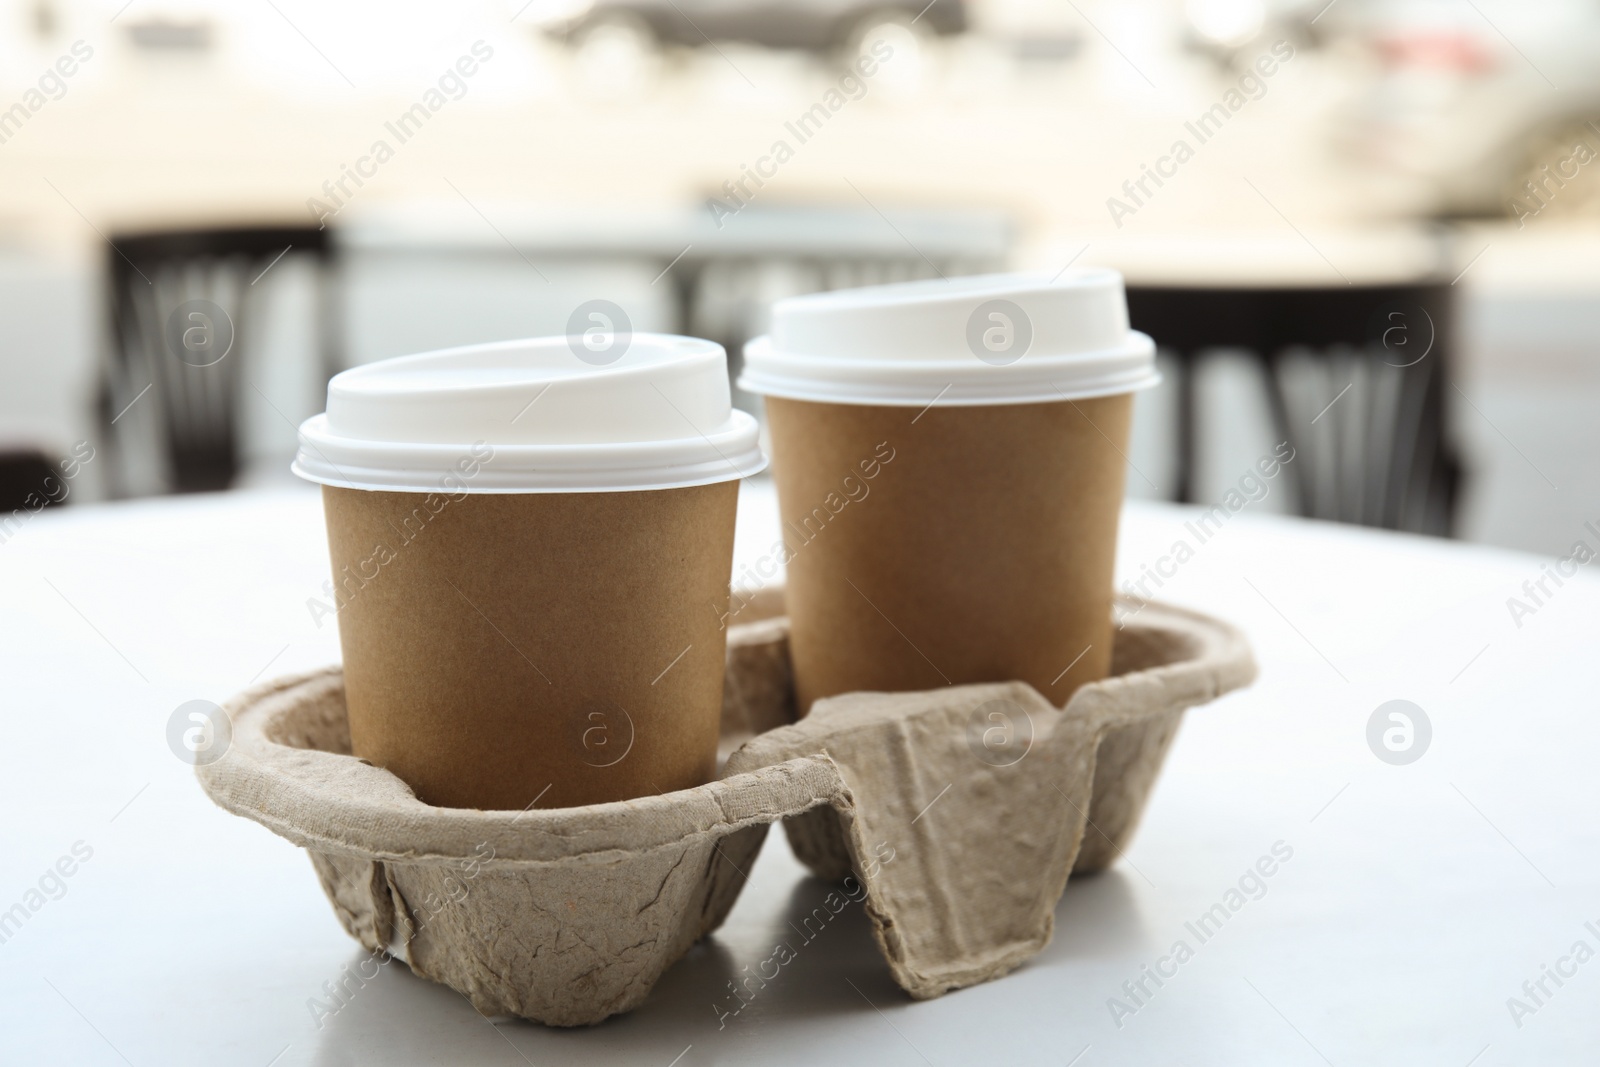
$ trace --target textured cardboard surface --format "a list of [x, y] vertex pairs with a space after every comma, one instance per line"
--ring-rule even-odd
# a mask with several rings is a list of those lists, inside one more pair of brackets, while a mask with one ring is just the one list
[[394, 772], [428, 802], [439, 805], [520, 811], [538, 798], [542, 807], [574, 807], [702, 785], [714, 777], [722, 695], [726, 611], [738, 483], [727, 483], [651, 492], [489, 495], [397, 493], [323, 488], [342, 643], [350, 734], [354, 753]]
[[[1130, 843], [1187, 705], [1180, 703], [1164, 711], [1147, 709], [1132, 721], [1110, 726], [1101, 734], [1094, 769], [1092, 797], [1085, 831], [1073, 867], [1073, 873], [1092, 873], [1109, 867]], [[1135, 676], [1178, 659], [1206, 659], [1216, 654], [1211, 645], [1171, 623], [1149, 627], [1130, 625], [1115, 633], [1111, 673], [1115, 679]], [[794, 854], [819, 878], [838, 882], [853, 873], [855, 863], [838, 816], [829, 808], [819, 807], [784, 819], [784, 829]], [[760, 639], [763, 635], [753, 627], [730, 638], [731, 646]], [[788, 713], [782, 725], [794, 721], [794, 705], [770, 704], [772, 714]], [[1232, 674], [1225, 674], [1222, 691], [1245, 684]], [[730, 671], [729, 686], [740, 673]], [[1171, 619], [1179, 618], [1168, 609], [1162, 610]], [[766, 729], [781, 724], [773, 720]]]
[[[1187, 709], [1249, 682], [1255, 669], [1242, 636], [1215, 620], [1150, 603], [1118, 636], [1117, 677], [1085, 685], [1062, 710], [1022, 682], [953, 686], [922, 693], [857, 693], [818, 703], [806, 718], [756, 735], [734, 751], [718, 781], [669, 794], [577, 808], [515, 812], [430, 807], [391, 773], [352, 757], [338, 668], [261, 685], [228, 703], [234, 743], [222, 759], [196, 771], [214, 801], [307, 848], [337, 916], [362, 945], [404, 958], [416, 972], [459, 989], [484, 1013], [512, 1013], [555, 1025], [589, 1024], [639, 1005], [668, 966], [727, 916], [771, 821], [816, 812], [830, 820], [848, 870], [861, 880], [878, 944], [896, 981], [914, 997], [927, 997], [1006, 974], [1049, 943], [1056, 904], [1091, 825], [1131, 834], [1170, 737], [1169, 723]], [[778, 722], [793, 714], [783, 620], [766, 619], [730, 633], [727, 672], [737, 711], [750, 722]], [[1027, 722], [1026, 742], [991, 751], [981, 742], [996, 701]], [[1117, 770], [1131, 785], [1103, 784], [1096, 756], [1110, 738], [1130, 731], [1147, 742], [1127, 746]]]
[[917, 691], [952, 684], [1022, 680], [1060, 706], [1080, 684], [1104, 677], [1111, 661], [1110, 610], [1117, 527], [1132, 399], [1126, 395], [1069, 402], [982, 407], [908, 408], [826, 404], [768, 398], [773, 465], [788, 548], [787, 585], [797, 697], [802, 710], [821, 697], [859, 691]]

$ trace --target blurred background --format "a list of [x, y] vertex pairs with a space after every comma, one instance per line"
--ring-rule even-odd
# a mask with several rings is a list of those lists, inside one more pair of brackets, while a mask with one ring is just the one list
[[611, 300], [633, 328], [710, 336], [737, 354], [776, 297], [857, 284], [993, 270], [1115, 265], [1127, 275], [1132, 322], [1162, 344], [1163, 386], [1140, 397], [1128, 466], [1131, 496], [1214, 503], [1284, 440], [1298, 457], [1257, 508], [1563, 554], [1600, 510], [1600, 357], [1600, 1], [1552, 0], [532, 0], [359, 4], [337, 0], [0, 0], [0, 533], [11, 510], [288, 483], [297, 423], [322, 408], [327, 377], [346, 366], [435, 347], [565, 331], [580, 304]]

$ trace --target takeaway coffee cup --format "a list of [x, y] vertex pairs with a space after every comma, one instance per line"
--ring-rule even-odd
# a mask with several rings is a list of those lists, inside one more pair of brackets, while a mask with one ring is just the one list
[[842, 692], [920, 690], [946, 685], [1021, 679], [1059, 705], [1080, 685], [1106, 676], [1110, 666], [1113, 563], [1133, 392], [1158, 382], [1151, 339], [1129, 329], [1121, 276], [1093, 268], [1060, 276], [1000, 275], [917, 282], [826, 293], [779, 301], [772, 309], [770, 334], [748, 344], [741, 386], [764, 396], [783, 523], [792, 654], [799, 706]]
[[491, 809], [573, 806], [694, 787], [714, 777], [725, 653], [722, 617], [727, 605], [738, 480], [763, 468], [754, 419], [731, 408], [725, 354], [716, 343], [638, 333], [602, 362], [584, 345], [558, 337], [459, 348], [372, 363], [338, 374], [329, 384], [327, 412], [302, 424], [295, 472], [323, 486], [352, 752], [399, 775], [427, 804]]

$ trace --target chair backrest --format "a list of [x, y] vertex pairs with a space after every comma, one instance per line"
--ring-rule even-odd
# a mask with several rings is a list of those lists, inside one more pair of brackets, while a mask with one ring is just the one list
[[15, 512], [34, 512], [61, 501], [63, 497], [60, 473], [48, 458], [37, 451], [0, 451], [0, 544], [10, 533], [5, 518]]
[[1339, 346], [1324, 350], [1291, 348], [1266, 361], [1272, 390], [1283, 413], [1284, 432], [1301, 458], [1293, 466], [1302, 514], [1311, 517], [1412, 532], [1445, 535], [1451, 534], [1460, 473], [1444, 431], [1443, 362], [1425, 360], [1409, 367], [1396, 364], [1393, 353], [1382, 349]]
[[1425, 284], [1286, 288], [1128, 287], [1131, 323], [1180, 357], [1180, 416], [1179, 499], [1189, 501], [1197, 416], [1192, 383], [1194, 362], [1205, 349], [1234, 348], [1250, 351], [1261, 361], [1276, 431], [1295, 448], [1297, 459], [1292, 468], [1300, 513], [1309, 517], [1444, 536], [1452, 532], [1461, 473], [1447, 434], [1445, 410], [1451, 364], [1454, 291], [1447, 284]]
[[325, 265], [333, 252], [327, 231], [308, 228], [260, 227], [159, 232], [113, 238], [108, 258], [112, 359], [102, 411], [119, 412], [149, 390], [143, 400], [157, 411], [157, 451], [165, 465], [162, 482], [177, 492], [228, 488], [239, 469], [238, 413], [243, 352], [261, 277], [285, 256], [311, 254]]

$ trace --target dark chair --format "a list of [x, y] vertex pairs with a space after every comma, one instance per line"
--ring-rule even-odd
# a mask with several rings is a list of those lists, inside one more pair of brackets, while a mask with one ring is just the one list
[[1420, 533], [1451, 534], [1461, 473], [1446, 436], [1445, 409], [1452, 354], [1453, 290], [1445, 284], [1272, 288], [1128, 285], [1130, 321], [1176, 356], [1179, 402], [1177, 499], [1193, 503], [1196, 432], [1194, 366], [1207, 348], [1247, 349], [1261, 362], [1277, 433], [1294, 447], [1298, 458], [1289, 467], [1304, 516]]
[[3, 524], [4, 516], [20, 510], [35, 511], [64, 499], [62, 474], [45, 455], [31, 451], [0, 451], [0, 543], [7, 532]]
[[[240, 370], [260, 292], [255, 283], [284, 257], [312, 255], [322, 274], [317, 290], [321, 367], [329, 377], [336, 366], [331, 288], [333, 247], [326, 229], [263, 227], [172, 231], [114, 238], [108, 252], [113, 360], [100, 401], [108, 440], [114, 440], [112, 425], [136, 400], [156, 408], [165, 484], [175, 492], [227, 489], [239, 471], [238, 413], [243, 379]], [[125, 486], [112, 484], [112, 495], [126, 495]]]

